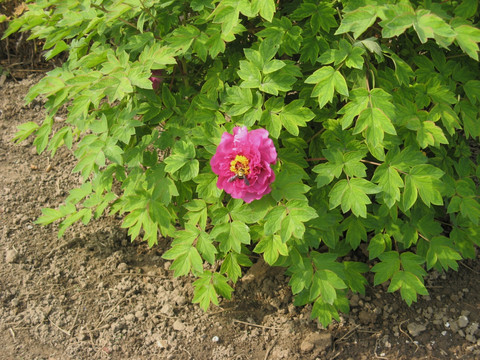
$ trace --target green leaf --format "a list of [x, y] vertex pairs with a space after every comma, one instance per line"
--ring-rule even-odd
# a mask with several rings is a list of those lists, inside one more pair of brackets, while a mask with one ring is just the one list
[[350, 100], [339, 112], [340, 114], [344, 114], [341, 121], [342, 127], [343, 130], [349, 127], [352, 123], [355, 117], [368, 107], [369, 102], [370, 98], [369, 93], [366, 89], [362, 88], [352, 89], [350, 96]]
[[335, 33], [335, 35], [343, 34], [349, 31], [353, 33], [355, 39], [359, 37], [362, 33], [374, 23], [377, 17], [377, 7], [372, 5], [368, 5], [366, 6], [360, 7], [352, 11], [345, 13], [341, 23], [339, 27]]
[[382, 37], [387, 38], [398, 36], [402, 34], [409, 28], [412, 26], [415, 19], [415, 14], [411, 6], [402, 4], [400, 4], [387, 6], [384, 10], [384, 14], [385, 18], [378, 24], [382, 27]]
[[[443, 19], [427, 10], [422, 9], [417, 11], [416, 17], [413, 23], [413, 26], [418, 35], [421, 42], [424, 43], [426, 42], [428, 38], [435, 38], [442, 46], [446, 46], [454, 40], [456, 33]], [[444, 40], [440, 41], [443, 37]]]
[[265, 74], [273, 73], [274, 72], [281, 69], [282, 68], [286, 65], [283, 61], [275, 59], [268, 61], [263, 67], [263, 68], [262, 72]]
[[361, 274], [369, 271], [369, 266], [363, 263], [357, 262], [344, 261], [343, 263], [345, 270], [345, 281], [348, 286], [352, 291], [360, 293], [365, 295], [365, 286], [369, 283]]
[[352, 215], [350, 216], [342, 222], [342, 227], [347, 229], [345, 239], [350, 245], [353, 250], [356, 250], [360, 244], [362, 240], [367, 241], [367, 236], [366, 229], [364, 225], [362, 220]]
[[332, 305], [325, 302], [322, 297], [318, 297], [314, 303], [311, 312], [311, 319], [317, 318], [320, 323], [325, 327], [326, 327], [331, 323], [333, 319], [340, 321], [340, 319], [337, 308], [340, 305], [339, 302], [345, 300], [345, 307], [344, 311], [348, 313], [348, 301], [344, 297], [336, 299], [335, 305]]
[[15, 135], [12, 140], [18, 143], [24, 140], [37, 130], [39, 127], [36, 123], [32, 122], [27, 122], [17, 126], [18, 131], [15, 134]]
[[316, 84], [312, 92], [312, 97], [318, 97], [319, 106], [322, 108], [329, 102], [333, 101], [334, 91], [335, 91], [342, 95], [347, 96], [349, 95], [348, 88], [345, 79], [341, 73], [330, 66], [326, 66], [317, 70], [305, 80], [305, 83], [310, 84]]
[[443, 205], [443, 200], [441, 192], [443, 186], [440, 178], [445, 174], [440, 169], [428, 164], [423, 164], [414, 166], [405, 178], [405, 187], [403, 197], [403, 205], [405, 210], [407, 210], [413, 206], [417, 199], [417, 194], [419, 194], [423, 202], [428, 206], [431, 204], [436, 205]]
[[363, 132], [365, 129], [365, 132], [367, 143], [372, 146], [375, 147], [383, 144], [384, 134], [385, 132], [389, 134], [396, 135], [395, 128], [392, 123], [388, 116], [379, 108], [368, 108], [363, 110], [357, 120], [357, 122], [353, 133], [356, 134]]
[[454, 247], [452, 240], [443, 236], [437, 236], [432, 238], [428, 244], [428, 250], [426, 256], [427, 266], [427, 270], [434, 268], [439, 271], [446, 270], [449, 268], [451, 268], [456, 271], [458, 269], [458, 265], [457, 261], [462, 259], [461, 255], [458, 252]]
[[199, 167], [199, 162], [195, 158], [195, 149], [192, 143], [188, 142], [180, 141], [175, 143], [173, 150], [171, 155], [164, 160], [165, 164], [165, 171], [169, 173], [174, 174], [180, 170], [180, 179], [184, 182], [194, 178], [198, 175]]
[[386, 205], [390, 208], [394, 206], [397, 201], [400, 201], [400, 188], [403, 188], [404, 184], [403, 181], [398, 172], [395, 168], [386, 164], [383, 164], [377, 168], [372, 178], [372, 182], [374, 182], [378, 184], [381, 190], [381, 195]]
[[480, 81], [478, 80], [469, 80], [464, 84], [463, 88], [465, 92], [465, 93], [472, 104], [475, 105], [478, 100], [480, 103]]
[[192, 239], [191, 243], [187, 242], [175, 245], [170, 249], [165, 252], [161, 257], [168, 260], [174, 260], [170, 267], [171, 270], [174, 270], [174, 276], [176, 277], [186, 275], [191, 271], [195, 275], [200, 275], [203, 271], [203, 261], [196, 248], [192, 246], [193, 240], [195, 239]]
[[280, 231], [282, 221], [286, 215], [286, 208], [282, 206], [281, 206], [273, 208], [270, 212], [269, 212], [265, 218], [265, 222], [264, 227], [265, 235], [271, 235], [275, 234], [279, 229]]
[[197, 191], [199, 197], [210, 203], [216, 202], [220, 197], [222, 192], [223, 191], [216, 186], [216, 175], [212, 173], [203, 173], [195, 177], [194, 181], [197, 185], [196, 191]]
[[232, 280], [234, 284], [235, 283], [241, 275], [241, 268], [238, 262], [237, 257], [239, 254], [233, 252], [229, 252], [225, 257], [221, 266], [220, 271], [223, 274], [227, 274], [228, 278]]
[[478, 0], [462, 0], [461, 3], [454, 8], [454, 12], [456, 16], [464, 18], [468, 18], [473, 16], [477, 14], [478, 4]]
[[232, 250], [238, 253], [241, 253], [241, 244], [249, 244], [250, 240], [249, 227], [245, 224], [239, 221], [232, 221], [234, 222], [226, 223], [221, 225], [215, 226], [211, 233], [212, 238], [219, 243], [219, 247], [222, 252], [226, 253]]
[[208, 234], [202, 231], [197, 239], [197, 242], [196, 247], [199, 252], [206, 261], [213, 265], [215, 261], [215, 256], [218, 252], [215, 246], [213, 245], [212, 240]]
[[262, 82], [262, 79], [260, 71], [252, 62], [244, 60], [240, 60], [240, 68], [237, 73], [238, 75], [243, 81], [240, 86], [244, 88], [259, 88]]
[[194, 296], [192, 302], [194, 303], [198, 303], [205, 312], [209, 308], [210, 302], [218, 306], [219, 303], [216, 291], [212, 279], [212, 274], [210, 271], [206, 271], [202, 274], [200, 274], [198, 279], [193, 283], [194, 289]]
[[369, 260], [371, 260], [377, 257], [378, 257], [387, 250], [391, 250], [391, 239], [389, 235], [384, 233], [379, 233], [374, 236], [374, 237], [370, 239], [368, 248], [369, 256]]
[[378, 255], [380, 262], [376, 264], [372, 267], [371, 271], [375, 273], [374, 282], [374, 287], [385, 282], [392, 278], [400, 269], [400, 257], [397, 251], [388, 251]]
[[407, 85], [410, 83], [410, 79], [414, 77], [414, 73], [411, 68], [406, 62], [396, 55], [397, 54], [392, 53], [390, 56], [394, 63], [395, 67], [395, 75], [401, 85]]
[[284, 256], [288, 256], [288, 249], [286, 244], [282, 241], [281, 237], [277, 235], [267, 236], [262, 238], [256, 246], [253, 251], [260, 254], [262, 253], [265, 260], [269, 265], [273, 265], [277, 260], [280, 255]]
[[423, 284], [423, 279], [427, 274], [421, 265], [425, 263], [425, 259], [418, 255], [414, 254], [410, 252], [405, 252], [401, 254], [401, 260], [402, 266], [405, 271], [413, 274], [419, 278]]
[[448, 104], [443, 103], [439, 103], [434, 106], [435, 107], [431, 110], [430, 115], [433, 121], [437, 121], [438, 119], [442, 119], [442, 123], [449, 134], [452, 135], [454, 134], [456, 129], [460, 129], [461, 127], [459, 118], [457, 114]]
[[328, 270], [318, 270], [314, 275], [312, 281], [312, 285], [310, 289], [310, 299], [314, 300], [320, 295], [325, 303], [329, 304], [333, 304], [337, 297], [336, 289], [345, 289], [347, 286], [341, 278], [336, 274], [332, 271]]
[[417, 302], [417, 294], [428, 295], [428, 292], [421, 280], [418, 277], [411, 273], [406, 271], [398, 271], [393, 277], [387, 292], [393, 292], [399, 289], [403, 300], [410, 306], [413, 301]]
[[455, 39], [462, 50], [472, 58], [477, 61], [479, 60], [478, 53], [479, 49], [477, 43], [480, 42], [480, 29], [474, 27], [469, 25], [461, 25], [454, 28], [456, 35]]
[[258, 8], [260, 16], [269, 22], [272, 22], [275, 11], [275, 1], [273, 0], [252, 0], [252, 7], [254, 8]]
[[352, 211], [355, 216], [366, 217], [366, 205], [372, 203], [367, 194], [373, 194], [377, 193], [381, 190], [374, 184], [365, 179], [358, 178], [354, 178], [349, 180], [344, 179], [337, 182], [330, 192], [329, 195], [329, 206], [331, 210], [341, 204], [342, 211], [345, 213], [350, 210]]
[[298, 126], [304, 127], [308, 121], [312, 120], [316, 116], [309, 108], [303, 107], [304, 103], [304, 100], [298, 99], [291, 102], [283, 108], [279, 114], [279, 118], [284, 128], [294, 136], [298, 136], [299, 132]]

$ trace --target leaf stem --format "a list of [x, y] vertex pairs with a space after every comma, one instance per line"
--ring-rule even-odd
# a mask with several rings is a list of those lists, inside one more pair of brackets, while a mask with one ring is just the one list
[[325, 128], [322, 128], [322, 129], [315, 133], [311, 138], [307, 140], [307, 143], [310, 143], [313, 139], [322, 134], [325, 130]]
[[427, 238], [420, 233], [417, 234], [420, 236], [420, 237], [428, 242], [430, 242], [430, 239]]

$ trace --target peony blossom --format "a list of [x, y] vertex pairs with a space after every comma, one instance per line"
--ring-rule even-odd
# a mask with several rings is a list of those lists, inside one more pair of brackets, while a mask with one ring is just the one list
[[163, 81], [163, 74], [162, 70], [152, 70], [151, 72], [152, 76], [148, 79], [152, 82], [152, 88], [155, 90], [159, 89], [160, 86]]
[[275, 175], [270, 165], [276, 163], [277, 153], [272, 140], [268, 137], [269, 135], [268, 131], [264, 129], [259, 129], [248, 131], [246, 127], [235, 127], [232, 134], [224, 132], [215, 154], [211, 159], [210, 164], [214, 173], [218, 175], [217, 187], [223, 190], [234, 198], [243, 200], [248, 203], [261, 198], [271, 191], [270, 184], [275, 180]]

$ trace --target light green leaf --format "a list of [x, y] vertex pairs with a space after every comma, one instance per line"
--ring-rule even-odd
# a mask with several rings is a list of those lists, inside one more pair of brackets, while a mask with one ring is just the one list
[[369, 260], [371, 260], [377, 257], [378, 257], [387, 250], [388, 252], [391, 248], [391, 239], [389, 235], [384, 233], [379, 233], [374, 236], [374, 237], [370, 239], [368, 248], [369, 256]]
[[477, 43], [480, 42], [480, 29], [474, 27], [469, 25], [461, 25], [454, 28], [456, 35], [455, 39], [462, 50], [472, 58], [477, 61], [479, 60], [478, 53], [479, 49]]
[[277, 235], [272, 235], [274, 236], [269, 236], [263, 237], [260, 241], [256, 246], [253, 251], [257, 253], [262, 253], [265, 260], [269, 265], [273, 265], [277, 260], [280, 255], [284, 256], [288, 256], [288, 249], [286, 244], [282, 241], [281, 237]]
[[341, 23], [335, 34], [336, 35], [342, 34], [350, 31], [354, 33], [354, 38], [358, 38], [362, 33], [374, 23], [377, 17], [377, 7], [372, 5], [368, 5], [366, 6], [360, 7], [350, 12], [345, 13]]
[[458, 265], [457, 261], [462, 259], [461, 255], [458, 252], [454, 247], [452, 240], [443, 236], [437, 236], [432, 238], [428, 244], [428, 250], [426, 256], [427, 266], [427, 270], [434, 268], [439, 271], [446, 270], [449, 268], [451, 268], [456, 271], [458, 269]]
[[302, 127], [306, 126], [306, 122], [311, 120], [316, 116], [309, 108], [303, 107], [304, 103], [304, 100], [298, 99], [291, 102], [283, 108], [279, 114], [279, 118], [282, 123], [283, 127], [294, 136], [298, 136], [299, 132], [298, 126]]
[[319, 104], [320, 108], [324, 107], [329, 102], [333, 101], [334, 91], [336, 91], [342, 95], [347, 96], [349, 95], [347, 85], [345, 79], [341, 73], [330, 66], [326, 66], [317, 70], [305, 80], [305, 83], [310, 84], [316, 84], [312, 92], [312, 97], [318, 97]]
[[403, 300], [410, 306], [413, 301], [417, 302], [417, 294], [424, 295], [428, 295], [428, 292], [421, 280], [415, 275], [410, 272], [404, 271], [398, 271], [393, 277], [387, 292], [393, 292], [399, 289]]
[[337, 182], [330, 192], [329, 195], [329, 206], [331, 210], [341, 204], [342, 211], [345, 213], [350, 210], [352, 211], [354, 215], [366, 218], [366, 205], [372, 203], [367, 194], [373, 194], [377, 193], [381, 190], [374, 184], [365, 179], [355, 178], [349, 180], [344, 179]]
[[371, 271], [375, 273], [374, 282], [374, 287], [385, 282], [392, 278], [400, 269], [400, 259], [399, 255], [397, 251], [388, 251], [378, 255], [380, 262], [376, 264], [372, 267]]

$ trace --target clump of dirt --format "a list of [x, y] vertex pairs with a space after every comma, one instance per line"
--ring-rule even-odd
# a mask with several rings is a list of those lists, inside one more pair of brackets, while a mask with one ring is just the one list
[[[85, 226], [76, 225], [61, 238], [57, 238], [56, 226], [41, 227], [33, 224], [43, 208], [60, 206], [66, 196], [66, 190], [81, 185], [81, 179], [73, 173], [74, 159], [69, 149], [60, 149], [54, 159], [37, 154], [30, 140], [16, 146], [11, 141], [18, 125], [27, 121], [41, 122], [43, 116], [42, 103], [36, 102], [24, 107], [23, 96], [39, 78], [30, 77], [18, 83], [7, 81], [0, 89], [0, 258], [0, 342], [3, 346], [0, 359], [219, 359], [423, 359], [480, 359], [480, 286], [479, 281], [480, 263], [476, 261], [462, 261], [459, 271], [446, 274], [432, 273], [425, 283], [431, 295], [422, 297], [408, 308], [397, 293], [391, 294], [381, 287], [367, 289], [366, 295], [351, 294], [352, 311], [326, 329], [309, 318], [310, 307], [298, 308], [292, 305], [292, 296], [282, 269], [266, 267], [258, 258], [243, 280], [238, 282], [232, 301], [222, 301], [220, 308], [212, 308], [206, 313], [191, 303], [193, 278], [174, 279], [168, 270], [170, 263], [160, 257], [168, 244], [162, 243], [150, 250], [144, 243], [130, 242], [118, 218], [104, 217]], [[61, 128], [64, 116], [59, 114], [54, 127]]]

